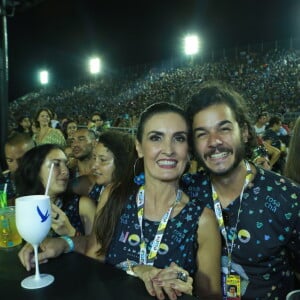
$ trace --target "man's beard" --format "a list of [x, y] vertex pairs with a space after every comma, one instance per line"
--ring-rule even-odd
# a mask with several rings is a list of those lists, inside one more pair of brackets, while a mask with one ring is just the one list
[[[205, 160], [203, 160], [201, 156], [197, 154], [197, 159], [200, 165], [201, 166], [212, 175], [215, 176], [225, 176], [229, 174], [234, 170], [235, 170], [242, 160], [244, 159], [245, 155], [245, 146], [242, 142], [236, 149], [234, 162], [233, 163], [227, 170], [216, 172], [207, 166]], [[210, 156], [210, 154], [214, 154], [217, 149], [221, 154], [222, 152], [233, 153], [232, 149], [230, 149], [222, 147], [216, 147], [214, 150], [209, 153], [204, 154], [205, 157]]]
[[74, 156], [74, 158], [80, 161], [89, 160], [91, 157], [91, 153], [86, 153], [82, 154], [79, 156], [78, 157]]

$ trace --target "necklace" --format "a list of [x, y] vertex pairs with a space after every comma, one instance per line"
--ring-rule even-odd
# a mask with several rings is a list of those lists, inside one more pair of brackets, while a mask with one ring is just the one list
[[175, 206], [181, 201], [182, 195], [182, 190], [178, 189], [176, 194], [176, 198], [174, 202], [171, 206], [163, 216], [157, 229], [152, 245], [149, 253], [147, 257], [147, 248], [145, 239], [143, 233], [143, 224], [142, 224], [144, 216], [144, 212], [145, 194], [144, 186], [141, 186], [137, 195], [136, 202], [137, 200], [137, 208], [138, 210], [137, 215], [139, 223], [140, 229], [140, 236], [141, 240], [140, 245], [140, 256], [139, 263], [146, 265], [153, 265], [159, 249], [160, 244], [164, 234], [169, 219]]

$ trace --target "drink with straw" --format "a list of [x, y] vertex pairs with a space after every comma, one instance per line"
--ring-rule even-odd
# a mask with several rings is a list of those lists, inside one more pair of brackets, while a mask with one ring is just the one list
[[0, 208], [4, 208], [7, 207], [7, 182], [4, 186], [4, 190], [2, 191], [0, 191]]
[[4, 207], [0, 208], [0, 248], [7, 248], [14, 247], [21, 244], [22, 243], [22, 239], [16, 227], [15, 211], [15, 207], [11, 206], [7, 206], [9, 207]]
[[54, 276], [47, 274], [40, 274], [39, 270], [38, 255], [38, 246], [47, 235], [51, 227], [51, 206], [50, 197], [45, 195], [30, 195], [16, 198], [16, 222], [17, 228], [24, 240], [31, 244], [34, 248], [35, 268], [35, 274], [25, 278], [21, 283], [21, 287], [28, 289], [38, 289], [50, 285], [54, 280]]
[[8, 248], [16, 246], [22, 243], [22, 239], [16, 227], [15, 211], [15, 207], [13, 206], [7, 206], [7, 184], [4, 185], [4, 190], [0, 192], [0, 248]]
[[22, 280], [21, 285], [23, 288], [30, 289], [36, 289], [48, 286], [54, 281], [54, 277], [49, 274], [40, 274], [39, 270], [38, 253], [38, 246], [47, 235], [51, 227], [51, 201], [48, 195], [49, 187], [53, 171], [54, 163], [52, 163], [48, 177], [45, 195], [30, 195], [16, 198], [16, 222], [18, 230], [25, 241], [26, 241], [32, 245], [34, 250], [35, 270], [35, 275], [32, 275]]

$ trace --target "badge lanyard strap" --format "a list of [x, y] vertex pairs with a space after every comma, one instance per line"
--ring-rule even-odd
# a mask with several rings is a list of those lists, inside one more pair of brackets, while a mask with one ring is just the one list
[[228, 257], [228, 269], [229, 273], [231, 272], [232, 254], [233, 250], [234, 242], [237, 236], [237, 226], [239, 222], [239, 218], [241, 210], [241, 205], [243, 197], [245, 187], [248, 185], [251, 180], [252, 171], [249, 162], [245, 160], [245, 163], [247, 172], [242, 190], [239, 199], [240, 200], [239, 207], [237, 215], [236, 223], [234, 227], [234, 232], [230, 246], [229, 243], [222, 213], [222, 209], [220, 201], [217, 193], [213, 185], [214, 184], [211, 184], [212, 192], [212, 196], [214, 203], [214, 209], [216, 217], [218, 221], [219, 226], [221, 233], [224, 237], [227, 249]]
[[142, 225], [144, 213], [145, 193], [144, 186], [141, 186], [137, 195], [137, 203], [138, 213], [137, 213], [140, 229], [141, 234], [140, 253], [140, 259], [139, 263], [146, 265], [153, 265], [155, 259], [162, 239], [169, 219], [174, 207], [180, 202], [182, 195], [182, 190], [179, 189], [177, 190], [176, 199], [172, 206], [168, 210], [163, 216], [161, 220], [159, 225], [150, 250], [148, 257], [147, 256], [147, 251], [145, 239], [143, 233], [143, 229]]

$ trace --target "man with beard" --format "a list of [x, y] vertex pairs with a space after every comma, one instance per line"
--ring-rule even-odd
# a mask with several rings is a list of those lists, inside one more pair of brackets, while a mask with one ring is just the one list
[[75, 159], [75, 165], [73, 168], [75, 172], [75, 177], [83, 175], [89, 175], [90, 173], [93, 162], [92, 158], [92, 154], [93, 148], [96, 142], [96, 137], [93, 131], [86, 128], [78, 128], [76, 132], [75, 132], [71, 141], [72, 154]]
[[94, 131], [87, 128], [78, 128], [74, 133], [73, 137], [71, 140], [71, 146], [72, 152], [74, 159], [69, 167], [71, 170], [71, 177], [70, 184], [69, 188], [75, 193], [83, 196], [87, 196], [95, 201], [96, 205], [102, 188], [102, 186], [95, 184], [95, 179], [91, 172], [93, 163], [93, 149], [96, 143], [96, 135]]
[[187, 109], [193, 134], [194, 151], [203, 170], [195, 174], [186, 176], [183, 179], [186, 185], [186, 192], [194, 197], [198, 196], [202, 205], [206, 205], [214, 209], [223, 240], [222, 255], [222, 279], [224, 299], [229, 286], [233, 284], [240, 290], [242, 299], [285, 299], [286, 294], [294, 288], [295, 276], [300, 270], [300, 188], [284, 177], [261, 168], [246, 160], [247, 147], [251, 147], [254, 136], [251, 132], [252, 127], [246, 111], [246, 105], [242, 96], [231, 89], [218, 83], [208, 83], [193, 95]]

